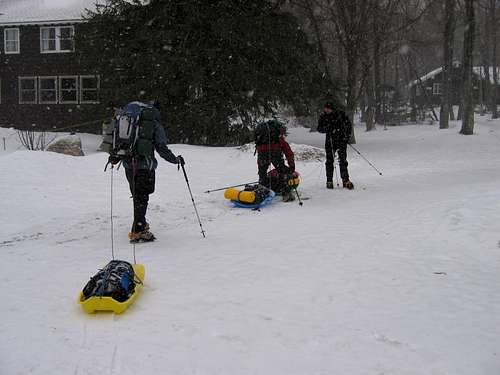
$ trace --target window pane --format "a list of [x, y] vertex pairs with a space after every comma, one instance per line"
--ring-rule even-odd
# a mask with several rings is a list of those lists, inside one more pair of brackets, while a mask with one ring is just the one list
[[77, 81], [77, 77], [67, 77], [65, 78], [60, 78], [60, 88], [61, 86], [60, 101], [61, 103], [70, 102], [77, 102], [78, 100]]
[[21, 96], [21, 101], [24, 102], [35, 102], [36, 98], [36, 96], [35, 91], [22, 91]]
[[72, 39], [73, 37], [73, 28], [71, 27], [63, 27], [65, 28], [60, 28], [60, 38], [63, 39]]
[[18, 39], [18, 30], [16, 29], [7, 29], [9, 30], [6, 30], [5, 38], [6, 36], [6, 41], [17, 41]]
[[5, 52], [16, 52], [18, 51], [18, 47], [17, 42], [13, 41], [7, 41], [5, 45]]
[[55, 90], [53, 91], [41, 91], [40, 94], [40, 101], [43, 102], [56, 102], [56, 92]]
[[21, 82], [21, 90], [34, 90], [35, 88], [35, 80], [33, 79], [23, 79], [19, 82]]
[[76, 85], [77, 83], [76, 78], [61, 78], [61, 88], [64, 90], [76, 90]]
[[91, 102], [89, 101], [95, 102], [99, 101], [98, 100], [97, 90], [90, 90], [86, 91], [82, 91], [82, 101], [86, 101]]
[[73, 91], [62, 91], [61, 94], [61, 102], [76, 102], [77, 100], [77, 91], [75, 90], [71, 90]]
[[74, 49], [73, 46], [73, 40], [71, 39], [63, 39], [61, 40], [60, 41], [60, 50], [65, 51], [71, 51]]
[[52, 78], [44, 79], [41, 78], [40, 81], [40, 89], [45, 90], [55, 90], [56, 86], [56, 80]]
[[55, 51], [56, 47], [56, 41], [54, 40], [43, 40], [42, 43], [42, 50], [45, 51]]
[[82, 77], [81, 81], [82, 89], [96, 89], [97, 87], [97, 77]]
[[54, 28], [43, 28], [42, 31], [42, 39], [46, 40], [49, 39], [55, 39], [56, 35], [56, 29]]

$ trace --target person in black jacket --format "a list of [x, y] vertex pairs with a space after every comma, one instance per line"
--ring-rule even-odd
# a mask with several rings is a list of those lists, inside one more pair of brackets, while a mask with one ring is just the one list
[[131, 243], [154, 241], [156, 239], [154, 235], [150, 230], [149, 224], [146, 220], [146, 216], [149, 198], [149, 195], [153, 193], [155, 189], [155, 170], [159, 164], [155, 156], [155, 151], [165, 160], [173, 164], [180, 165], [184, 165], [185, 161], [181, 155], [175, 156], [166, 143], [166, 136], [165, 131], [161, 123], [161, 119], [159, 103], [147, 104], [136, 101], [128, 104], [120, 111], [134, 113], [142, 119], [148, 117], [147, 126], [145, 121], [141, 127], [151, 127], [144, 131], [144, 134], [150, 134], [150, 137], [143, 136], [139, 135], [136, 148], [143, 147], [143, 153], [138, 150], [137, 155], [121, 158], [114, 155], [109, 156], [109, 163], [116, 164], [122, 161], [133, 199], [134, 213], [134, 218], [129, 237]]
[[324, 111], [320, 116], [318, 122], [318, 132], [326, 134], [325, 141], [326, 163], [325, 161], [326, 171], [326, 177], [327, 181], [326, 186], [329, 189], [333, 189], [334, 157], [335, 152], [338, 152], [340, 175], [343, 182], [343, 187], [351, 190], [355, 187], [349, 179], [347, 156], [347, 145], [351, 136], [352, 126], [351, 121], [343, 110], [334, 106], [332, 102], [327, 102], [324, 107]]

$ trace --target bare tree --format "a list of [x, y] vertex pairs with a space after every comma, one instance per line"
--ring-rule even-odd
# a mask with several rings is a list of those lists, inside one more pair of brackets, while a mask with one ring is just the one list
[[464, 38], [463, 61], [463, 91], [462, 95], [463, 109], [462, 127], [460, 133], [465, 135], [469, 135], [473, 134], [474, 126], [474, 109], [473, 86], [472, 82], [473, 68], [474, 37], [475, 35], [475, 0], [465, 0], [465, 25]]
[[440, 129], [445, 129], [449, 128], [450, 111], [453, 111], [452, 102], [452, 82], [453, 60], [453, 49], [455, 25], [456, 21], [455, 18], [455, 0], [446, 0], [444, 8], [445, 24], [444, 30], [443, 47], [444, 62], [443, 66], [442, 101], [440, 115]]
[[499, 117], [497, 106], [497, 98], [498, 86], [499, 82], [498, 79], [497, 54], [497, 43], [498, 45], [497, 30], [498, 25], [497, 18], [497, 0], [489, 0], [489, 21], [491, 25], [491, 43], [492, 49], [491, 62], [493, 73], [492, 71], [493, 79], [493, 87], [491, 91], [490, 100], [491, 100], [492, 118], [495, 119]]
[[48, 134], [44, 131], [38, 132], [34, 130], [29, 129], [27, 130], [18, 130], [17, 132], [18, 138], [21, 144], [28, 150], [40, 151], [44, 151], [47, 147], [55, 138], [55, 136], [49, 139]]

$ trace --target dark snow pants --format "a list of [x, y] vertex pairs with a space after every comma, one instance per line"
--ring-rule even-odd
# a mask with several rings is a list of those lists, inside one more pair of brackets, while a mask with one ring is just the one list
[[133, 199], [134, 211], [134, 219], [132, 227], [132, 232], [139, 232], [144, 231], [147, 223], [146, 218], [147, 206], [148, 208], [149, 195], [153, 193], [155, 189], [155, 169], [139, 169], [134, 171], [133, 169], [125, 169], [127, 179]]
[[328, 141], [325, 143], [326, 159], [325, 165], [326, 169], [326, 178], [328, 182], [333, 181], [334, 167], [334, 155], [336, 151], [338, 155], [340, 174], [342, 181], [346, 181], [349, 180], [347, 156], [347, 143], [332, 143]]
[[290, 192], [290, 188], [288, 185], [289, 173], [289, 169], [285, 164], [282, 151], [278, 150], [272, 150], [268, 151], [263, 151], [258, 153], [258, 160], [257, 158], [259, 180], [259, 184], [266, 186], [272, 189], [271, 182], [267, 175], [267, 171], [271, 163], [275, 167], [278, 172], [279, 176], [279, 186], [281, 194], [285, 194]]

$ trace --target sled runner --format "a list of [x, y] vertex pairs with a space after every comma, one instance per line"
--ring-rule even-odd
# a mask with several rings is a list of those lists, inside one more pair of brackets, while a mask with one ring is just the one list
[[125, 261], [113, 260], [106, 265], [103, 269], [93, 276], [80, 293], [78, 302], [82, 305], [84, 311], [90, 314], [99, 311], [110, 311], [119, 314], [125, 311], [137, 297], [142, 288], [145, 274], [145, 269], [143, 264], [131, 264]]
[[224, 193], [224, 197], [232, 202], [235, 206], [243, 208], [248, 208], [255, 209], [263, 207], [271, 203], [276, 194], [275, 192], [263, 186], [259, 185], [246, 185], [244, 190], [240, 190], [233, 188], [226, 189]]

